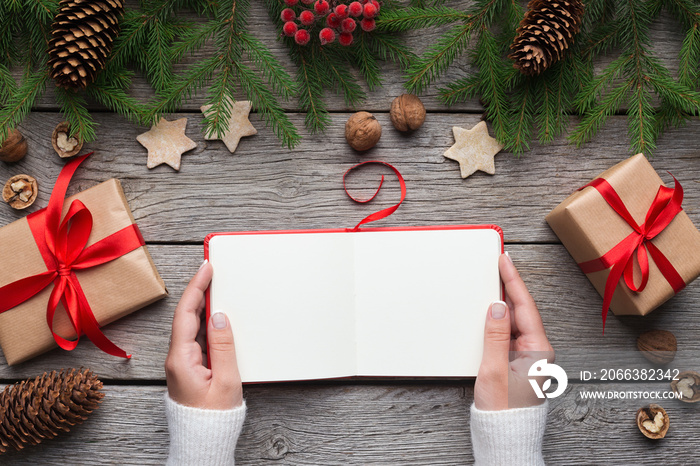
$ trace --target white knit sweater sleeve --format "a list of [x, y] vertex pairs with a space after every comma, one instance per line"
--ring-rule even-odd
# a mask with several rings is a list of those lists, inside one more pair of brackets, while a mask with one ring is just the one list
[[532, 407], [494, 411], [479, 410], [472, 404], [470, 414], [471, 433], [474, 457], [476, 466], [516, 465], [521, 466], [538, 466], [545, 465], [542, 454], [542, 445], [548, 410], [548, 401], [540, 405]]
[[170, 436], [169, 455], [167, 465], [172, 466], [230, 466], [235, 464], [234, 456], [236, 444], [242, 429], [246, 412], [245, 400], [241, 406], [228, 410], [212, 410], [189, 407], [180, 404], [172, 400], [166, 392], [165, 397], [166, 414]]

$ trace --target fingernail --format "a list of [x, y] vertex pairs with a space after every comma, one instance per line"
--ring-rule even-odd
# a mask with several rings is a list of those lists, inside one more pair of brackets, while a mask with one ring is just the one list
[[227, 319], [225, 313], [221, 311], [215, 311], [211, 316], [212, 325], [216, 329], [222, 329], [226, 328], [227, 324]]
[[505, 254], [510, 262], [513, 263], [512, 259], [508, 251], [505, 251]]
[[496, 301], [492, 303], [491, 310], [491, 317], [494, 319], [501, 319], [505, 316], [506, 310], [506, 303], [502, 301]]
[[209, 260], [205, 259], [200, 266], [198, 270], [200, 270], [209, 262], [207, 261]]

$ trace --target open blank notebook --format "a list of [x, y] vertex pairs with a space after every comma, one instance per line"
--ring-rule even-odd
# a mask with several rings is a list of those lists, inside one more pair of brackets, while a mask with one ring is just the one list
[[322, 230], [220, 233], [209, 235], [205, 241], [205, 254], [213, 266], [214, 274], [207, 301], [207, 312], [226, 311], [233, 328], [239, 368], [243, 382], [267, 382], [352, 377], [475, 377], [481, 360], [485, 319], [489, 303], [502, 298], [497, 259], [503, 250], [502, 230], [491, 225], [437, 227], [364, 229], [357, 232], [342, 230]]

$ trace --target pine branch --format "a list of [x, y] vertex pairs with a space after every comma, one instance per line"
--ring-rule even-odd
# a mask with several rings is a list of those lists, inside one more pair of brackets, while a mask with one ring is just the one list
[[697, 88], [700, 84], [700, 74], [699, 70], [700, 62], [700, 7], [697, 3], [690, 0], [668, 0], [663, 3], [659, 2], [659, 8], [663, 5], [672, 13], [683, 26], [686, 34], [679, 55], [678, 78], [679, 83], [692, 88]]
[[462, 11], [456, 9], [444, 7], [409, 7], [383, 12], [377, 20], [376, 24], [379, 31], [393, 32], [403, 32], [412, 30], [445, 25], [468, 20], [469, 16]]
[[[492, 123], [496, 139], [505, 145], [506, 149], [520, 152], [524, 146], [519, 142], [525, 140], [527, 136], [520, 134], [515, 134], [511, 132], [509, 99], [507, 94], [515, 72], [511, 66], [506, 65], [493, 34], [483, 26], [473, 54], [474, 63], [478, 68], [479, 84], [479, 92], [486, 108], [485, 113], [486, 118]], [[517, 128], [525, 129], [524, 125]]]
[[10, 70], [5, 65], [0, 63], [0, 106], [3, 106], [10, 97], [12, 95], [17, 92], [17, 86], [15, 81], [11, 74]]
[[297, 84], [299, 91], [299, 104], [303, 112], [305, 112], [305, 126], [312, 134], [323, 131], [330, 123], [330, 119], [323, 98], [323, 89], [320, 76], [315, 63], [306, 50], [295, 48], [291, 48], [290, 55], [298, 67], [297, 76]]
[[34, 73], [26, 78], [8, 98], [6, 103], [0, 110], [0, 145], [9, 134], [28, 114], [34, 103], [44, 90], [49, 77], [48, 70], [44, 69]]
[[141, 54], [137, 55], [141, 65], [145, 70], [150, 83], [156, 91], [163, 90], [172, 82], [173, 76], [172, 67], [173, 59], [170, 45], [175, 39], [175, 29], [172, 24], [159, 21], [154, 21], [149, 29], [148, 39], [146, 47], [146, 54]]
[[237, 75], [241, 78], [240, 83], [256, 109], [260, 112], [262, 117], [271, 128], [278, 138], [290, 149], [294, 147], [299, 143], [301, 139], [296, 129], [280, 106], [270, 90], [250, 68], [241, 63], [234, 63], [238, 70]]
[[446, 105], [451, 106], [459, 102], [462, 102], [470, 99], [478, 95], [480, 86], [480, 76], [476, 74], [471, 75], [471, 76], [458, 80], [447, 85], [447, 87], [439, 89], [439, 95], [440, 101]]
[[[376, 57], [381, 60], [394, 62], [398, 63], [401, 68], [406, 70], [416, 58], [415, 54], [406, 47], [394, 34], [380, 33], [372, 33], [371, 40], [367, 40], [369, 48]], [[369, 36], [369, 34], [362, 33], [362, 37]]]
[[420, 94], [435, 80], [445, 72], [456, 58], [465, 50], [469, 42], [470, 36], [473, 30], [473, 26], [471, 23], [466, 25], [459, 25], [454, 27], [447, 33], [440, 38], [437, 43], [429, 47], [429, 51], [410, 65], [407, 72], [408, 80], [405, 84], [406, 89], [412, 93]]
[[[324, 99], [324, 89], [343, 95], [346, 105], [354, 107], [365, 99], [365, 93], [352, 69], [356, 68], [371, 90], [381, 85], [380, 68], [377, 62], [380, 60], [397, 62], [402, 68], [406, 68], [415, 55], [391, 32], [376, 30], [368, 33], [361, 30], [359, 25], [354, 34], [354, 44], [345, 48], [337, 42], [321, 46], [317, 38], [321, 28], [325, 26], [325, 21], [319, 21], [308, 29], [313, 39], [307, 45], [299, 46], [292, 38], [282, 37], [281, 41], [289, 48], [289, 55], [296, 68], [296, 94], [300, 107], [305, 113], [305, 127], [312, 133], [323, 131], [330, 122]], [[281, 0], [264, 0], [270, 18], [280, 30], [283, 25], [280, 15], [286, 4]], [[402, 9], [404, 6], [389, 0], [382, 2], [381, 13], [377, 21]]]
[[412, 7], [421, 8], [425, 8], [433, 6], [437, 6], [441, 5], [445, 3], [445, 0], [410, 0], [410, 6]]
[[152, 103], [146, 114], [145, 122], [150, 124], [158, 121], [163, 114], [173, 112], [180, 108], [183, 101], [189, 99], [193, 94], [202, 89], [211, 78], [216, 69], [219, 64], [219, 60], [215, 57], [210, 57], [192, 66], [184, 73], [175, 77], [168, 88], [158, 93], [156, 101]]
[[98, 75], [97, 79], [88, 87], [86, 94], [111, 110], [124, 116], [130, 121], [137, 124], [141, 123], [145, 119], [146, 109], [139, 101], [128, 95], [125, 89], [128, 89], [131, 81], [131, 74], [124, 69], [120, 74], [120, 80], [109, 80], [103, 75]]
[[87, 104], [81, 95], [61, 87], [56, 87], [56, 98], [61, 107], [61, 111], [64, 117], [70, 124], [70, 136], [79, 136], [83, 141], [88, 142], [95, 140], [96, 136], [95, 131], [96, 124], [87, 110]]
[[[467, 48], [473, 33], [481, 34], [491, 26], [497, 16], [512, 7], [511, 3], [506, 0], [477, 0], [474, 4], [462, 17], [463, 23], [454, 26], [439, 38], [436, 43], [430, 46], [427, 52], [412, 63], [407, 72], [408, 81], [404, 84], [408, 91], [414, 93], [420, 93], [443, 74], [457, 58], [461, 56]], [[420, 20], [420, 10], [414, 10], [417, 20]]]
[[260, 40], [247, 33], [241, 33], [240, 38], [249, 59], [261, 72], [275, 93], [279, 94], [282, 98], [286, 100], [292, 97], [296, 91], [296, 86], [291, 77], [277, 60]]
[[348, 62], [348, 56], [341, 57], [342, 52], [321, 46], [319, 49], [319, 58], [327, 64], [319, 70], [324, 75], [323, 80], [339, 91], [343, 95], [345, 103], [348, 107], [353, 108], [367, 97], [353, 76], [344, 64]]
[[[521, 82], [514, 93], [512, 98], [513, 118], [511, 128], [510, 137], [506, 140], [508, 149], [509, 147], [514, 152], [518, 153], [530, 150], [529, 143], [530, 135], [532, 132], [534, 121], [533, 114], [536, 112], [533, 106], [535, 87], [533, 80], [525, 77], [519, 77]], [[504, 139], [497, 138], [504, 143]]]
[[366, 81], [371, 92], [382, 85], [382, 81], [380, 75], [380, 71], [375, 56], [372, 52], [369, 45], [368, 36], [362, 33], [359, 38], [355, 52], [354, 61], [360, 72]]

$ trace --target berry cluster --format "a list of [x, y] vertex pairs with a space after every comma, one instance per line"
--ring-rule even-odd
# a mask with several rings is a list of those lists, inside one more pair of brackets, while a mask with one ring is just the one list
[[294, 39], [298, 45], [307, 45], [311, 39], [310, 29], [315, 25], [320, 26], [319, 37], [321, 45], [325, 45], [334, 41], [337, 34], [339, 43], [344, 46], [350, 46], [353, 42], [353, 33], [356, 29], [358, 24], [363, 31], [369, 32], [375, 29], [375, 20], [381, 7], [377, 0], [358, 0], [347, 4], [330, 0], [337, 5], [332, 9], [328, 0], [283, 0], [287, 6], [281, 13], [281, 18], [284, 23], [282, 30], [283, 34]]

